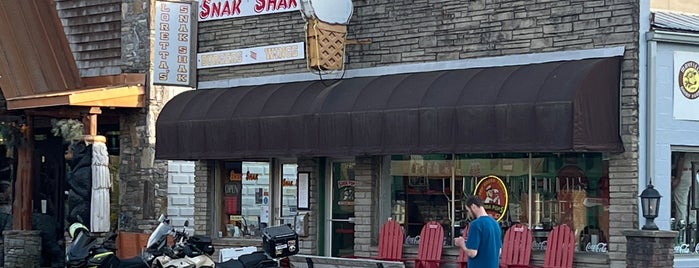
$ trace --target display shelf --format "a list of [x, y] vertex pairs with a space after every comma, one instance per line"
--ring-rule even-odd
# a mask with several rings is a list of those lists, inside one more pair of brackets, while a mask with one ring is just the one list
[[[451, 184], [450, 179], [442, 177], [406, 177], [404, 179], [404, 184], [407, 189], [399, 194], [405, 202], [406, 206], [406, 220], [404, 224], [407, 234], [412, 236], [419, 235], [421, 230], [425, 223], [433, 220], [445, 224], [445, 230], [451, 230], [452, 221], [451, 217], [452, 205], [452, 201]], [[458, 223], [461, 222], [465, 215], [461, 202], [464, 194], [457, 191], [454, 193], [455, 217], [454, 221]], [[457, 189], [462, 188], [458, 182]]]

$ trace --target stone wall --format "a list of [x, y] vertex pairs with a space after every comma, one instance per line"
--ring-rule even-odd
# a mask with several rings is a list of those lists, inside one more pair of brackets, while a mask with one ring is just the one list
[[674, 239], [679, 234], [675, 231], [657, 231], [635, 230], [627, 230], [623, 232], [627, 237], [628, 251], [626, 257], [626, 267], [643, 267], [650, 268], [673, 267], [674, 263]]
[[167, 201], [168, 199], [167, 213], [172, 222], [173, 226], [178, 227], [183, 226], [185, 221], [189, 220], [190, 228], [194, 225], [194, 207], [195, 201], [194, 188], [195, 166], [194, 162], [188, 161], [168, 161], [168, 180]]
[[308, 236], [299, 238], [300, 242], [300, 247], [299, 254], [305, 254], [316, 255], [320, 253], [320, 246], [319, 235], [322, 229], [318, 224], [325, 221], [319, 218], [319, 212], [325, 209], [319, 204], [320, 196], [319, 197], [321, 184], [318, 182], [325, 177], [322, 173], [321, 167], [325, 165], [325, 161], [323, 159], [313, 158], [301, 158], [297, 160], [298, 162], [298, 172], [310, 172], [309, 185], [309, 198], [310, 212], [308, 216]]
[[29, 231], [7, 230], [3, 231], [4, 241], [4, 267], [31, 267], [36, 268], [40, 267], [41, 246], [42, 248], [40, 232], [39, 230]]
[[119, 199], [121, 210], [119, 221], [119, 230], [138, 231], [153, 230], [157, 224], [157, 219], [161, 213], [165, 213], [167, 204], [167, 161], [154, 161], [154, 152], [153, 145], [148, 143], [148, 138], [145, 113], [141, 111], [121, 115], [120, 124], [120, 182], [120, 195]]
[[[639, 166], [638, 162], [639, 130], [638, 122], [639, 48], [639, 1], [537, 0], [533, 1], [505, 0], [446, 1], [376, 0], [372, 1], [353, 1], [354, 12], [348, 31], [348, 39], [370, 39], [371, 44], [347, 46], [347, 69], [354, 69], [410, 63], [429, 62], [546, 52], [625, 46], [621, 90], [621, 136], [625, 149], [624, 153], [605, 156], [609, 161], [611, 223], [609, 237], [610, 262], [612, 267], [625, 266], [626, 240], [620, 231], [638, 228], [637, 216]], [[199, 22], [199, 53], [305, 41], [304, 23], [298, 12]], [[199, 70], [199, 81], [212, 81], [269, 75], [307, 72], [305, 59], [273, 63], [215, 68]], [[362, 248], [363, 240], [359, 239], [356, 248]]]
[[[162, 214], [167, 213], [168, 168], [166, 160], [155, 160], [155, 144], [156, 140], [155, 125], [158, 115], [167, 102], [181, 92], [193, 89], [186, 87], [156, 86], [148, 79], [145, 108], [136, 110], [129, 110], [123, 113], [120, 119], [120, 147], [121, 151], [120, 180], [120, 195], [121, 213], [119, 221], [119, 229], [131, 231], [152, 231], [157, 224], [157, 218]], [[154, 29], [149, 29], [149, 25], [153, 25], [152, 10], [154, 0], [122, 0], [122, 44], [121, 57], [123, 65], [122, 69], [124, 73], [146, 73], [150, 71], [150, 61], [153, 57], [150, 53], [155, 39], [150, 37], [154, 34]]]
[[374, 231], [380, 227], [383, 222], [379, 222], [377, 215], [377, 209], [376, 205], [378, 204], [377, 188], [379, 177], [380, 158], [368, 157], [357, 157], [355, 160], [355, 178], [356, 182], [355, 189], [355, 244], [354, 249], [357, 256], [369, 257], [373, 251], [370, 248], [371, 245], [376, 245], [378, 242]]
[[148, 27], [150, 18], [150, 14], [151, 2], [156, 2], [153, 0], [121, 0], [121, 46], [122, 50], [120, 55], [122, 64], [122, 69], [124, 73], [144, 73], [149, 70], [150, 56], [150, 31]]
[[215, 164], [213, 161], [197, 161], [195, 164], [195, 200], [194, 225], [195, 233], [199, 235], [205, 235], [215, 237], [212, 226], [213, 224], [213, 211], [210, 207], [214, 204], [209, 204], [210, 197], [214, 194], [209, 191], [210, 187], [210, 181], [213, 186]]

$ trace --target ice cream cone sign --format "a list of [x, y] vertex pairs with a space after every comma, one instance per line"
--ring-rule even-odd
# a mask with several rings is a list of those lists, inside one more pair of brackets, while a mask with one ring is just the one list
[[308, 68], [315, 71], [325, 71], [340, 70], [344, 69], [345, 46], [347, 33], [347, 27], [353, 12], [352, 0], [300, 0], [300, 9], [303, 16], [306, 21], [306, 34], [307, 36], [306, 49]]
[[481, 178], [474, 191], [474, 195], [479, 197], [483, 200], [485, 211], [499, 222], [504, 216], [506, 212], [508, 204], [508, 194], [506, 186], [500, 178], [494, 175], [491, 175]]

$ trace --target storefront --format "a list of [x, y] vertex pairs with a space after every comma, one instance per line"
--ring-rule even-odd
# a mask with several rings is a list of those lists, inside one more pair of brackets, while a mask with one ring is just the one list
[[663, 197], [659, 216], [657, 222], [660, 229], [678, 231], [679, 235], [675, 241], [675, 267], [691, 267], [690, 264], [696, 264], [699, 238], [697, 211], [699, 207], [699, 182], [696, 175], [699, 168], [699, 141], [696, 137], [699, 132], [699, 111], [696, 104], [697, 92], [699, 85], [699, 64], [699, 30], [695, 23], [684, 24], [684, 22], [698, 22], [699, 17], [685, 14], [657, 11], [653, 15], [652, 29], [648, 36], [650, 65], [649, 89], [651, 102], [649, 109], [649, 129], [653, 130], [649, 135], [649, 152], [650, 172], [653, 183]]
[[[348, 41], [338, 46], [341, 71], [317, 73], [319, 64], [308, 56], [321, 54], [308, 48], [321, 42], [309, 21], [303, 5], [310, 1], [277, 1], [276, 9], [260, 8], [249, 2], [227, 16], [214, 16], [201, 1], [198, 26], [197, 90], [182, 93], [166, 104], [156, 123], [156, 159], [196, 160], [195, 231], [216, 237], [220, 246], [259, 244], [259, 237], [245, 235], [258, 232], [260, 226], [292, 222], [302, 234], [301, 253], [328, 256], [369, 256], [376, 253], [379, 226], [389, 217], [400, 220], [407, 232], [404, 257], [416, 256], [415, 236], [419, 225], [430, 219], [442, 222], [448, 236], [457, 235], [464, 223], [460, 200], [485, 177], [504, 182], [500, 188], [483, 189], [485, 197], [500, 195], [502, 223], [505, 228], [515, 221], [530, 224], [541, 243], [551, 225], [566, 223], [577, 230], [576, 267], [622, 267], [626, 261], [626, 239], [621, 230], [638, 229], [638, 183], [640, 174], [639, 105], [639, 34], [643, 4], [567, 1], [522, 2], [518, 1], [353, 1], [346, 32], [321, 41]], [[458, 253], [447, 236], [443, 259], [454, 259]], [[536, 249], [533, 264], [541, 264], [543, 252]], [[213, 0], [209, 4], [222, 6], [229, 1]]]
[[[467, 222], [461, 200], [488, 176], [503, 182], [502, 188], [486, 190], [488, 199], [502, 208], [499, 217], [504, 229], [517, 222], [526, 223], [534, 229], [539, 249], [552, 226], [568, 223], [576, 232], [577, 265], [609, 265], [607, 255], [610, 230], [610, 160], [624, 150], [620, 135], [620, 76], [623, 47], [562, 53], [544, 53], [533, 55], [453, 61], [438, 67], [431, 64], [416, 64], [390, 68], [372, 68], [356, 70], [334, 83], [314, 80], [184, 92], [168, 102], [157, 121], [158, 144], [157, 157], [164, 159], [197, 160], [197, 210], [210, 208], [194, 222], [203, 223], [196, 230], [219, 237], [220, 244], [240, 245], [248, 234], [253, 240], [261, 225], [292, 223], [303, 233], [302, 252], [330, 256], [367, 256], [375, 253], [379, 227], [389, 217], [397, 219], [407, 231], [405, 257], [416, 253], [416, 239], [421, 227], [429, 220], [440, 221], [445, 229], [445, 260], [459, 255], [451, 240]], [[535, 263], [544, 259], [541, 252], [534, 254]]]

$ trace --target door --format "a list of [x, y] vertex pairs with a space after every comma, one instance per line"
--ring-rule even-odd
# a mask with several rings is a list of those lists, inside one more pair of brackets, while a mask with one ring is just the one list
[[348, 257], [354, 255], [354, 196], [355, 188], [354, 169], [355, 165], [354, 161], [335, 161], [330, 163], [330, 176], [328, 176], [328, 181], [326, 195], [326, 200], [332, 200], [326, 204], [326, 215], [328, 215], [326, 231], [330, 241], [327, 245], [330, 253], [332, 257]]
[[275, 218], [275, 225], [290, 224], [293, 226], [295, 224], [294, 220], [297, 213], [297, 197], [298, 193], [297, 188], [297, 180], [298, 166], [295, 162], [295, 160], [282, 160], [278, 162], [274, 183], [276, 191], [274, 204], [276, 213], [274, 214]]

